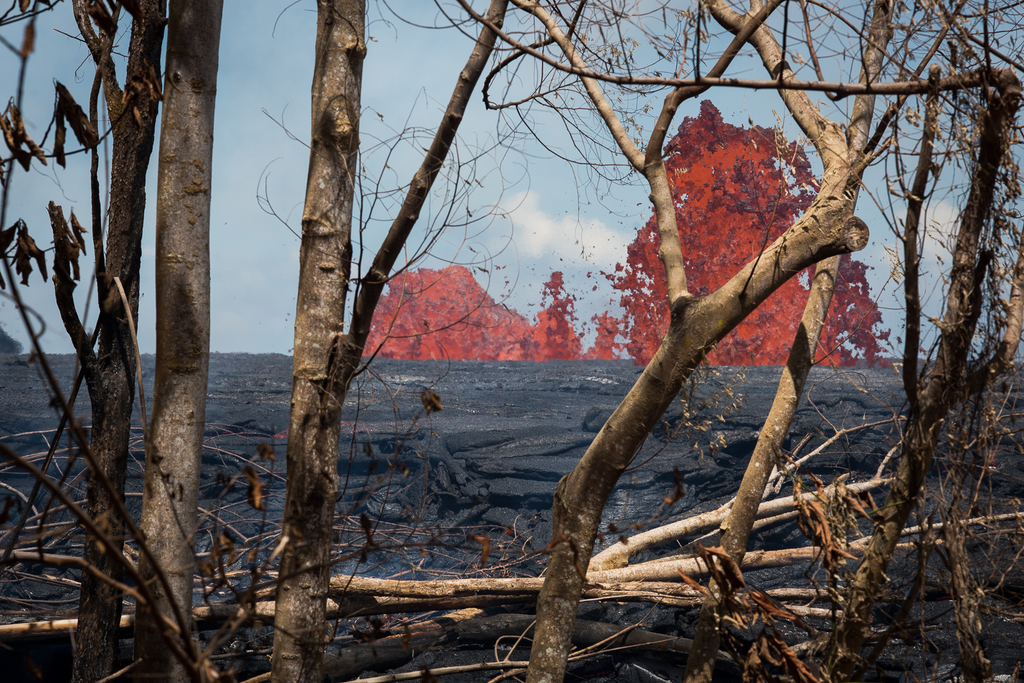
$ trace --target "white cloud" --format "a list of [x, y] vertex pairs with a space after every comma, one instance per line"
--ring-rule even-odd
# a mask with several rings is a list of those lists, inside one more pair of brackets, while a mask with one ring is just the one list
[[926, 227], [926, 235], [924, 245], [924, 255], [933, 258], [951, 253], [950, 248], [955, 237], [959, 215], [959, 210], [954, 206], [944, 201], [940, 201], [926, 205], [922, 225]]
[[623, 261], [626, 254], [627, 241], [622, 235], [595, 218], [581, 217], [572, 212], [556, 217], [544, 211], [540, 206], [540, 195], [532, 190], [515, 195], [507, 205], [512, 207], [508, 215], [513, 225], [512, 239], [521, 256], [532, 261], [561, 261], [575, 264], [581, 268], [612, 270], [616, 262]]

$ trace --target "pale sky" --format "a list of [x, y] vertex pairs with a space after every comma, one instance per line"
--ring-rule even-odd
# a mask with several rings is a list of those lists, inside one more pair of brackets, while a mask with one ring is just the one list
[[[291, 352], [301, 212], [308, 157], [309, 103], [316, 7], [310, 1], [293, 4], [276, 0], [226, 0], [225, 5], [216, 114], [211, 216], [213, 352]], [[568, 284], [580, 294], [580, 320], [607, 309], [612, 293], [602, 277], [585, 281], [586, 272], [609, 271], [626, 258], [626, 246], [651, 214], [646, 189], [638, 182], [614, 187], [596, 186], [575, 169], [527, 138], [495, 143], [507, 130], [500, 118], [514, 114], [485, 111], [477, 91], [460, 132], [459, 159], [480, 155], [471, 182], [459, 181], [474, 190], [467, 207], [479, 218], [497, 203], [495, 218], [448, 231], [422, 266], [437, 267], [446, 260], [507, 268], [490, 282], [490, 294], [528, 315], [536, 312], [539, 288], [553, 270], [564, 270]], [[418, 148], [426, 145], [473, 44], [457, 30], [424, 29], [398, 19], [391, 10], [420, 25], [443, 21], [432, 2], [406, 0], [369, 4], [368, 49], [363, 79], [361, 138], [368, 179], [380, 178], [384, 189], [408, 182], [419, 161]], [[34, 54], [30, 58], [23, 115], [34, 140], [41, 137], [52, 113], [53, 79], [60, 80], [85, 107], [94, 68], [82, 44], [60, 32], [76, 35], [69, 2], [40, 17]], [[82, 154], [68, 160], [68, 168], [32, 166], [30, 173], [15, 170], [7, 223], [23, 217], [40, 246], [51, 245], [46, 205], [51, 200], [74, 212], [89, 228], [88, 158]], [[708, 94], [730, 124], [773, 126], [785, 107], [774, 93], [720, 90]], [[155, 153], [149, 171], [148, 213], [142, 270], [143, 294], [138, 324], [140, 347], [145, 354], [155, 350], [152, 259]], [[21, 294], [48, 326], [42, 342], [47, 352], [64, 353], [72, 351], [53, 303], [52, 286], [35, 276]], [[882, 243], [892, 238], [867, 196], [860, 210], [872, 229], [872, 245], [858, 257], [876, 269], [868, 276], [876, 293], [889, 272]], [[572, 151], [570, 141], [555, 119], [540, 112], [529, 122], [550, 147]], [[416, 244], [446, 213], [441, 180], [410, 245]], [[367, 222], [367, 249], [374, 248], [395, 207], [381, 202]], [[0, 324], [20, 342], [28, 340], [12, 303], [0, 298]], [[5, 50], [0, 60], [0, 87], [4, 94], [13, 94], [17, 60]], [[419, 138], [400, 144], [386, 161], [384, 144], [408, 126], [420, 127]], [[0, 36], [20, 46], [22, 24], [0, 28]], [[684, 103], [673, 124], [699, 113], [699, 99]], [[736, 69], [759, 76], [760, 65], [739, 63]], [[84, 310], [89, 287], [85, 281], [79, 287], [80, 308]], [[286, 225], [260, 208], [268, 200]], [[95, 303], [89, 307], [87, 328], [95, 318]], [[890, 325], [898, 326], [899, 313], [887, 316]], [[82, 271], [91, 270], [91, 248]], [[510, 293], [504, 285], [505, 276], [515, 285]], [[891, 296], [882, 306], [898, 304]]]

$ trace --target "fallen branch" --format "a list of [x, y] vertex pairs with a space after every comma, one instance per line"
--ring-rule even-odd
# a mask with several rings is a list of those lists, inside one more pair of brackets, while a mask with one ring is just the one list
[[[362, 595], [328, 600], [327, 617], [331, 620], [378, 614], [436, 611], [444, 610], [464, 599], [482, 602], [487, 606], [505, 606], [518, 603], [534, 603], [543, 579], [516, 579], [511, 581], [531, 583], [520, 593], [497, 592], [478, 596], [451, 596], [429, 597], [431, 583], [463, 583], [461, 590], [476, 581], [493, 582], [499, 580], [457, 580], [441, 582], [409, 581], [403, 582], [360, 578], [362, 589], [368, 590], [371, 583], [401, 584], [395, 592], [403, 593], [406, 597]], [[703, 596], [675, 577], [669, 582], [648, 581], [638, 582], [592, 582], [584, 585], [584, 599], [626, 602], [645, 602], [686, 608], [698, 605]], [[77, 629], [78, 619], [56, 619], [25, 623], [0, 625], [0, 642], [63, 638]], [[198, 630], [207, 630], [238, 617], [247, 608], [233, 603], [196, 605], [192, 611]], [[248, 609], [249, 621], [272, 625], [274, 620], [274, 600], [268, 599], [251, 603]], [[798, 589], [779, 589], [766, 592], [777, 600], [806, 600], [825, 595], [812, 590]], [[447, 615], [435, 624], [437, 630], [448, 629], [453, 615]], [[120, 626], [127, 629], [134, 625], [134, 615], [128, 614], [122, 617]], [[475, 609], [474, 615], [483, 614]]]
[[[725, 520], [732, 505], [732, 500], [717, 509], [681, 520], [625, 538], [594, 556], [590, 564], [591, 572], [616, 569], [626, 567], [631, 556], [641, 551], [688, 536], [702, 533], [716, 528]], [[758, 510], [757, 518], [761, 519], [788, 512], [794, 508], [794, 502], [791, 496], [762, 503]], [[874, 479], [846, 486], [852, 492], [860, 492], [873, 489], [888, 483], [889, 479]], [[802, 494], [805, 501], [819, 496], [816, 492]], [[827, 493], [834, 491], [834, 484], [826, 488]]]
[[[403, 581], [362, 577], [338, 577], [331, 579], [327, 618], [336, 619], [383, 614], [421, 612], [533, 603], [543, 582], [542, 578], [496, 579], [455, 579], [439, 581]], [[702, 595], [678, 579], [680, 570], [691, 577], [702, 577], [707, 573], [702, 561], [694, 557], [661, 558], [630, 567], [590, 572], [583, 590], [584, 599], [626, 602], [646, 602], [679, 607], [694, 607], [700, 604]], [[63, 637], [77, 630], [77, 619], [54, 619], [42, 621], [0, 625], [0, 642], [5, 642]], [[747, 554], [742, 569], [749, 570], [782, 566], [815, 560], [818, 550], [815, 546], [771, 551], [753, 551]], [[192, 615], [200, 628], [236, 618], [242, 607], [232, 603], [196, 605]], [[81, 558], [19, 551], [14, 557], [16, 562], [43, 563], [61, 566], [81, 566]], [[829, 597], [821, 589], [781, 588], [765, 592], [777, 601], [804, 601]], [[272, 625], [274, 617], [273, 599], [254, 602], [250, 610], [250, 620]], [[1024, 512], [970, 518], [965, 523], [971, 526], [1003, 521], [1024, 520]], [[850, 553], [862, 554], [867, 538], [850, 543]], [[126, 614], [120, 620], [120, 629], [133, 627], [134, 615]], [[915, 526], [904, 529], [902, 536], [918, 533], [921, 529]], [[898, 549], [911, 550], [914, 544], [904, 542]], [[808, 609], [800, 614], [817, 615], [814, 610]], [[436, 622], [437, 630], [449, 628]], [[941, 523], [935, 523], [933, 529], [941, 529]]]

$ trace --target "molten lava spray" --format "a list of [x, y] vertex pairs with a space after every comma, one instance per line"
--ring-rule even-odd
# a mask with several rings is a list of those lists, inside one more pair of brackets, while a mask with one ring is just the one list
[[554, 272], [544, 286], [543, 297], [547, 304], [533, 323], [513, 309], [497, 303], [480, 286], [466, 267], [452, 266], [442, 270], [422, 269], [404, 272], [390, 282], [388, 293], [381, 298], [366, 347], [367, 355], [379, 351], [379, 355], [387, 358], [473, 360], [534, 360], [615, 359], [623, 345], [614, 343], [618, 322], [610, 315], [599, 316], [596, 322], [598, 334], [596, 344], [585, 353], [575, 310], [575, 297], [565, 292], [562, 273]]
[[[725, 123], [712, 102], [703, 101], [699, 118], [685, 117], [676, 135], [666, 144], [664, 158], [673, 195], [689, 290], [700, 297], [716, 290], [784, 232], [812, 201], [818, 185], [803, 150], [795, 143], [787, 144], [780, 132], [761, 127], [744, 128]], [[629, 356], [639, 364], [646, 364], [653, 356], [668, 328], [669, 316], [664, 270], [657, 253], [659, 244], [656, 221], [653, 215], [628, 248], [627, 261], [606, 277], [621, 294], [620, 304], [625, 312], [622, 326]], [[881, 319], [865, 278], [866, 266], [846, 255], [842, 261], [829, 314], [817, 351], [817, 361], [827, 359], [838, 365], [853, 365], [860, 360], [869, 364], [882, 363], [880, 342], [890, 333], [880, 330]], [[810, 278], [793, 277], [718, 344], [707, 360], [714, 365], [785, 365], [806, 302]]]
[[[669, 317], [664, 271], [658, 255], [658, 233], [653, 215], [629, 247], [625, 264], [604, 275], [620, 294], [621, 318], [606, 312], [581, 325], [575, 313], [576, 296], [566, 291], [562, 273], [554, 271], [543, 289], [543, 307], [535, 323], [487, 295], [465, 267], [453, 266], [441, 271], [422, 269], [403, 273], [390, 282], [388, 292], [380, 301], [365, 353], [394, 358], [472, 360], [530, 360], [615, 359], [625, 351], [637, 364], [649, 363], [667, 330]], [[686, 117], [665, 149], [665, 162], [672, 190], [690, 291], [698, 296], [712, 293], [792, 225], [813, 199], [817, 186], [804, 151], [795, 143], [787, 143], [779, 131], [760, 127], [744, 128], [725, 123], [716, 107], [705, 100], [699, 118]], [[888, 338], [865, 277], [867, 266], [847, 256], [843, 259], [828, 320], [819, 344], [818, 359], [843, 365], [883, 363], [879, 341]], [[804, 308], [810, 278], [792, 278], [721, 342], [707, 359], [714, 365], [784, 365]], [[593, 345], [584, 352], [582, 339], [590, 326], [597, 335]]]

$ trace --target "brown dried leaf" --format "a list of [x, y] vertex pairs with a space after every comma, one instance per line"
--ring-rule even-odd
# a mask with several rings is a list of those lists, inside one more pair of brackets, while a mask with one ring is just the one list
[[51, 201], [47, 208], [49, 214], [54, 240], [54, 257], [53, 264], [54, 276], [56, 280], [69, 285], [72, 290], [80, 277], [78, 260], [79, 254], [85, 247], [80, 233], [76, 235], [71, 229], [64, 218], [62, 208]]
[[752, 683], [756, 681], [761, 681], [766, 679], [764, 672], [764, 668], [759, 655], [759, 648], [755, 646], [750, 648], [743, 667], [743, 681]]
[[16, 230], [15, 250], [13, 256], [16, 271], [21, 277], [21, 285], [28, 285], [28, 279], [33, 269], [32, 262], [34, 260], [44, 280], [48, 278], [45, 261], [44, 252], [40, 250], [28, 232], [27, 225], [20, 218], [13, 227], [4, 233], [5, 241], [10, 231]]
[[[5, 142], [25, 171], [29, 169], [31, 158], [35, 155], [45, 166], [47, 164], [43, 150], [27, 135], [20, 112], [15, 104], [11, 102], [8, 107], [8, 116], [0, 115], [0, 129], [3, 133]], [[24, 144], [28, 149], [21, 149]]]
[[488, 558], [491, 544], [490, 538], [487, 536], [471, 535], [470, 539], [481, 544], [482, 548], [481, 553], [480, 568], [482, 569], [486, 566], [486, 562]]
[[807, 628], [801, 618], [773, 600], [764, 592], [757, 589], [751, 589], [747, 592], [751, 598], [768, 618], [773, 619], [783, 619], [804, 628]]
[[[868, 510], [874, 511], [876, 507], [869, 491], [857, 492], [851, 492], [843, 486], [843, 497], [848, 507], [853, 510], [856, 514], [866, 519], [871, 519], [871, 514]], [[865, 506], [866, 502], [867, 508]]]
[[264, 486], [263, 482], [259, 480], [258, 474], [254, 468], [248, 465], [243, 469], [243, 473], [247, 480], [249, 485], [247, 492], [247, 498], [250, 505], [255, 509], [263, 511], [265, 508], [265, 503], [262, 492]]
[[24, 13], [28, 10], [31, 4], [31, 0], [20, 0], [19, 5], [20, 11]]
[[360, 516], [360, 523], [366, 537], [367, 543], [367, 547], [377, 547], [372, 537], [373, 529], [373, 525], [364, 511]]
[[797, 683], [819, 683], [818, 679], [811, 670], [784, 641], [778, 640], [776, 644], [782, 655], [785, 661], [785, 665], [788, 672]]
[[74, 99], [66, 87], [56, 81], [55, 86], [58, 96], [57, 110], [59, 122], [61, 117], [66, 119], [80, 144], [87, 148], [91, 148], [97, 144], [99, 139], [96, 129], [86, 114]]
[[83, 236], [89, 232], [82, 226], [75, 215], [72, 209], [71, 216], [71, 225], [76, 243], [83, 253], [86, 253], [86, 243]]
[[129, 73], [126, 82], [122, 97], [122, 103], [126, 110], [131, 110], [136, 126], [142, 126], [142, 113], [139, 108], [141, 104], [148, 104], [148, 118], [155, 118], [158, 102], [162, 101], [161, 83], [154, 66], [147, 60], [143, 59], [136, 69]]
[[116, 34], [117, 26], [110, 11], [103, 0], [86, 0], [85, 6], [85, 10], [99, 29], [108, 36], [112, 37]]
[[264, 442], [259, 444], [257, 450], [257, 454], [261, 461], [276, 461], [274, 450], [272, 445]]
[[34, 51], [35, 35], [34, 17], [26, 26], [23, 39], [23, 43], [19, 53], [22, 59], [26, 58]]
[[760, 659], [765, 661], [774, 666], [782, 666], [783, 662], [777, 658], [774, 647], [772, 647], [774, 643], [770, 642], [768, 638], [765, 634], [762, 634], [759, 639], [757, 647]]
[[677, 572], [681, 578], [684, 583], [691, 588], [702, 593], [706, 593], [705, 588], [700, 584], [680, 570], [677, 569]]
[[[698, 550], [714, 576], [716, 582], [726, 595], [730, 595], [741, 589], [745, 588], [745, 581], [738, 565], [721, 546], [707, 548], [699, 546]], [[712, 557], [717, 558], [720, 564], [720, 569], [716, 569], [714, 564], [711, 560]]]
[[200, 576], [211, 578], [214, 576], [215, 568], [213, 561], [208, 558], [197, 560], [197, 570]]
[[[235, 545], [231, 537], [226, 533], [222, 532], [219, 536], [218, 543], [218, 551], [223, 564], [228, 565], [234, 562], [237, 556]], [[226, 552], [227, 557], [223, 558]]]
[[678, 468], [674, 468], [673, 477], [674, 475], [674, 488], [673, 493], [669, 496], [663, 497], [663, 502], [670, 507], [680, 500], [685, 496], [685, 490], [683, 486], [683, 477], [679, 472]]
[[57, 163], [64, 168], [66, 168], [66, 157], [64, 147], [66, 139], [66, 130], [64, 117], [60, 113], [56, 113], [55, 130], [54, 155]]
[[424, 407], [428, 415], [433, 412], [441, 411], [443, 408], [440, 395], [430, 389], [421, 393], [421, 399]]

